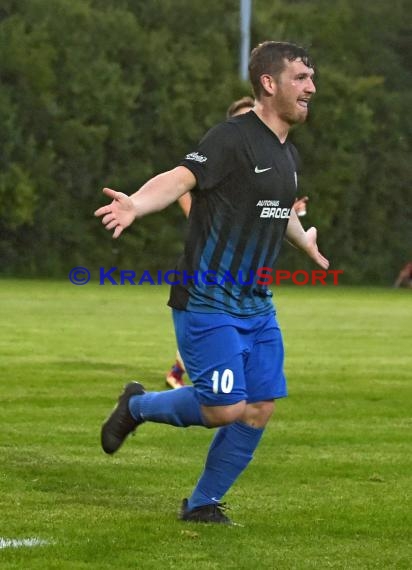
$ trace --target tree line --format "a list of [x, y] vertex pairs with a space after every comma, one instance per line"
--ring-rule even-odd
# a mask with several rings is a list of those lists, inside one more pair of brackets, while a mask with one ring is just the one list
[[[172, 168], [189, 151], [208, 128], [222, 119], [231, 100], [250, 93], [250, 87], [238, 80], [239, 28], [239, 6], [236, 0], [3, 0], [0, 7], [0, 270], [3, 275], [64, 276], [74, 265], [85, 265], [91, 269], [115, 264], [125, 269], [171, 269], [181, 249], [186, 220], [176, 205], [138, 222], [115, 243], [93, 216], [93, 211], [105, 201], [99, 190], [105, 185], [130, 194], [155, 173]], [[410, 152], [412, 74], [408, 58], [412, 50], [412, 41], [406, 0], [378, 0], [369, 4], [355, 0], [261, 0], [253, 5], [252, 44], [268, 39], [289, 40], [308, 47], [316, 65], [316, 93], [307, 125], [295, 129], [291, 135], [301, 154], [303, 168], [299, 180], [299, 194], [310, 196], [308, 214], [302, 223], [318, 227], [321, 250], [331, 259], [334, 269], [343, 269], [347, 283], [391, 283], [400, 267], [411, 257], [411, 167]], [[285, 248], [279, 264], [286, 268], [309, 268], [308, 262], [292, 248]]]

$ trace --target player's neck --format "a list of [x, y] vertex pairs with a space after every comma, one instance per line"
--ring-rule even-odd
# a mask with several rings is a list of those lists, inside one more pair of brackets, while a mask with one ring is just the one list
[[253, 109], [256, 114], [259, 118], [269, 129], [273, 131], [280, 141], [283, 144], [286, 140], [290, 129], [290, 125], [280, 118], [276, 112], [272, 109], [268, 107], [257, 101]]

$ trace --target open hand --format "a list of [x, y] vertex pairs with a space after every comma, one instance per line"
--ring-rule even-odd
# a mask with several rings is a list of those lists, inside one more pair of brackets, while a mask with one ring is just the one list
[[112, 199], [111, 204], [102, 207], [95, 211], [94, 214], [97, 218], [103, 216], [102, 222], [106, 230], [110, 230], [114, 229], [113, 236], [115, 239], [119, 237], [125, 228], [132, 224], [136, 216], [135, 208], [132, 199], [125, 194], [105, 187], [102, 192]]
[[310, 227], [306, 232], [307, 243], [306, 250], [307, 254], [321, 267], [326, 270], [329, 266], [329, 261], [319, 252], [317, 244], [317, 231], [315, 227]]

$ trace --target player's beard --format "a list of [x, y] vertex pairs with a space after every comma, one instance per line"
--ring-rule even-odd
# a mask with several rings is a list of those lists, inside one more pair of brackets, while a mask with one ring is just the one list
[[308, 114], [308, 108], [300, 107], [297, 99], [286, 95], [283, 91], [279, 85], [279, 89], [275, 97], [275, 103], [278, 116], [286, 123], [292, 126], [292, 125], [305, 122]]

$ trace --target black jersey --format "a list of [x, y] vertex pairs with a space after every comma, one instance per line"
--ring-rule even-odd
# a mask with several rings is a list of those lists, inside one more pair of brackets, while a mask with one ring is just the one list
[[168, 305], [174, 308], [199, 312], [223, 312], [238, 316], [261, 315], [273, 311], [270, 291], [264, 286], [259, 284], [259, 267], [272, 267], [278, 256], [296, 194], [297, 151], [290, 142], [281, 143], [277, 137], [253, 112], [231, 118], [211, 129], [201, 141], [197, 149], [186, 156], [181, 163], [195, 175], [197, 184], [192, 193], [192, 204], [188, 225], [188, 233], [183, 256], [179, 260], [177, 268], [180, 276], [180, 284], [172, 287]]

